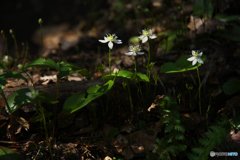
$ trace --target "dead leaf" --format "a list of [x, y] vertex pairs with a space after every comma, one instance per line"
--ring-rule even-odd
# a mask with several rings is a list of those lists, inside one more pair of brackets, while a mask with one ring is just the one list
[[[27, 132], [29, 130], [30, 126], [29, 122], [22, 117], [15, 116], [15, 118], [20, 125], [21, 123], [21, 125]], [[20, 132], [19, 131], [19, 133], [20, 133]]]
[[196, 112], [192, 112], [194, 113], [188, 113], [182, 114], [180, 115], [188, 118], [189, 118], [197, 123], [201, 123], [204, 119], [205, 121], [205, 117], [204, 117], [200, 115]]
[[128, 147], [123, 150], [122, 154], [125, 158], [125, 159], [129, 160], [127, 159], [131, 159], [135, 156], [134, 155], [129, 145]]
[[214, 19], [203, 19], [196, 17], [195, 17], [191, 15], [190, 17], [190, 21], [188, 25], [188, 27], [192, 32], [191, 38], [192, 37], [195, 35], [193, 34], [196, 30], [196, 34], [208, 33], [212, 33], [215, 29], [216, 31], [216, 26], [223, 26], [227, 23]]
[[112, 160], [112, 158], [108, 156], [107, 156], [103, 159], [106, 160]]
[[132, 126], [130, 125], [126, 125], [128, 126], [124, 126], [121, 131], [121, 132], [125, 132], [124, 131], [128, 133], [130, 133], [132, 130]]
[[153, 102], [149, 108], [148, 107], [148, 112], [149, 112], [153, 109], [155, 109], [159, 102], [159, 100], [164, 98], [164, 95], [157, 95], [154, 101], [154, 104]]

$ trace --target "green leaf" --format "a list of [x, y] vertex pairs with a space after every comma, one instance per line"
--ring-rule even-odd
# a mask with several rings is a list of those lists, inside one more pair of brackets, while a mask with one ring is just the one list
[[107, 136], [108, 140], [109, 139], [113, 138], [119, 134], [118, 130], [114, 128], [112, 129], [111, 129]]
[[38, 100], [42, 103], [45, 102], [52, 104], [55, 104], [59, 102], [54, 99], [56, 98], [54, 98], [49, 94], [45, 92], [39, 92], [38, 97], [37, 95], [38, 99], [37, 101], [36, 97], [35, 99], [30, 99], [28, 100], [32, 103], [38, 103]]
[[176, 64], [172, 62], [167, 62], [163, 64], [162, 65], [160, 69], [160, 73], [168, 73], [170, 71], [177, 71], [178, 69]]
[[91, 79], [92, 75], [93, 74], [89, 73], [90, 72], [86, 69], [83, 69], [75, 71], [83, 75], [84, 76], [85, 76], [90, 79]]
[[96, 85], [90, 87], [87, 91], [88, 95], [86, 99], [84, 93], [80, 94], [77, 94], [73, 95], [66, 100], [63, 107], [63, 111], [61, 111], [65, 114], [70, 114], [82, 108], [88, 104], [90, 102], [103, 95], [109, 91], [112, 87], [114, 83], [112, 80], [110, 80], [102, 86]]
[[6, 84], [7, 84], [7, 82], [4, 78], [0, 78], [0, 81], [1, 89], [4, 89]]
[[135, 43], [139, 42], [139, 39], [136, 35], [135, 37], [131, 37], [129, 40], [130, 43]]
[[[174, 73], [183, 72], [196, 69], [198, 65], [199, 68], [202, 64], [201, 63], [197, 63], [197, 65], [193, 66], [192, 67], [192, 62], [187, 60], [189, 57], [190, 59], [190, 55], [183, 55], [185, 56], [181, 56], [175, 63], [171, 62], [164, 63], [161, 67], [159, 72], [162, 73]], [[200, 58], [204, 61], [205, 61], [207, 57], [208, 56], [204, 55]]]
[[17, 72], [8, 72], [4, 74], [2, 74], [1, 73], [0, 78], [4, 78], [5, 79], [10, 78], [14, 78], [26, 80], [26, 78], [21, 74]]
[[240, 91], [240, 81], [238, 79], [234, 78], [231, 79], [225, 83], [223, 84], [222, 88], [224, 93], [228, 95], [231, 95], [239, 91]]
[[227, 15], [224, 13], [220, 13], [216, 15], [215, 14], [214, 18], [225, 22], [234, 21], [238, 21], [240, 16], [240, 15]]
[[240, 26], [236, 24], [231, 24], [231, 26], [224, 27], [222, 30], [217, 31], [212, 34], [212, 35], [223, 38], [234, 41], [240, 41]]
[[60, 63], [61, 67], [66, 67], [70, 68], [74, 70], [78, 70], [81, 68], [73, 64], [63, 61], [61, 62]]
[[139, 80], [146, 82], [149, 82], [149, 78], [145, 75], [147, 74], [144, 74], [137, 72], [137, 76]]
[[24, 70], [25, 69], [36, 66], [41, 67], [47, 67], [52, 68], [58, 71], [59, 67], [58, 69], [58, 66], [52, 59], [48, 58], [39, 58], [39, 59], [32, 61], [28, 63], [24, 66]]
[[78, 72], [76, 71], [72, 71], [71, 68], [66, 67], [62, 67], [61, 69], [60, 67], [60, 70], [57, 76], [58, 79], [61, 79], [62, 77]]
[[24, 160], [24, 157], [19, 153], [9, 148], [4, 147], [0, 146], [0, 156], [1, 160]]
[[4, 69], [5, 71], [9, 72], [9, 71], [5, 64], [1, 61], [0, 64], [0, 68]]
[[80, 109], [81, 109], [81, 104], [85, 101], [86, 97], [85, 99], [85, 93], [81, 93], [83, 94], [74, 94], [68, 98], [65, 102], [63, 106], [63, 108], [62, 112], [65, 114], [70, 114]]
[[[26, 97], [26, 93], [31, 91], [27, 88], [25, 88], [23, 89], [18, 90], [11, 95], [8, 99], [7, 102], [9, 105], [11, 112], [12, 113], [16, 111], [20, 106], [27, 102], [28, 99], [30, 99], [27, 95]], [[5, 106], [6, 111], [8, 112], [7, 106]]]
[[[117, 74], [117, 79], [122, 78], [126, 78], [131, 79], [131, 77], [135, 74], [133, 72], [126, 70], [122, 70], [118, 72], [120, 73]], [[107, 80], [110, 79], [110, 74], [106, 75], [102, 77], [103, 80]], [[113, 72], [111, 75], [112, 77], [116, 75], [114, 73]]]
[[168, 30], [170, 31], [161, 32], [156, 36], [160, 37], [162, 36], [166, 36], [168, 37], [166, 41], [165, 39], [161, 44], [161, 48], [163, 48], [165, 52], [169, 51], [174, 47], [175, 43], [176, 42], [174, 42], [177, 37], [177, 35], [178, 31], [174, 31]]
[[[124, 78], [131, 79], [132, 79], [132, 78], [135, 74], [136, 73], [126, 70], [121, 70], [117, 75], [116, 79]], [[137, 72], [137, 76], [138, 80], [146, 82], [149, 82], [149, 78], [144, 74]], [[107, 80], [110, 79], [110, 74], [106, 75], [102, 77], [103, 80]], [[116, 76], [113, 72], [112, 75], [111, 73], [112, 78]]]

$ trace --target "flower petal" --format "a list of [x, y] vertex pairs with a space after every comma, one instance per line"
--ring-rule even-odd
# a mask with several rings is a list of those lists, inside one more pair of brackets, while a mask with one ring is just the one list
[[124, 54], [131, 56], [129, 55], [133, 55], [134, 52], [128, 52]]
[[35, 92], [35, 89], [33, 87], [29, 87], [29, 89], [31, 92]]
[[134, 53], [131, 55], [136, 56], [137, 55], [136, 52], [132, 52]]
[[204, 63], [201, 58], [198, 58], [197, 60], [199, 63], [204, 64]]
[[202, 56], [203, 54], [203, 52], [201, 52], [200, 51], [199, 56]]
[[154, 35], [150, 35], [149, 37], [150, 39], [154, 39], [158, 37]]
[[192, 55], [194, 55], [196, 51], [194, 50], [192, 50]]
[[137, 52], [137, 54], [142, 55], [145, 53], [143, 52]]
[[109, 40], [108, 46], [111, 50], [113, 47], [113, 43], [110, 41]]
[[192, 61], [197, 58], [194, 57], [191, 57], [186, 60], [191, 61]]
[[38, 92], [40, 91], [36, 90], [36, 96], [40, 93]]
[[194, 59], [192, 63], [193, 67], [197, 62], [197, 59]]
[[27, 96], [30, 98], [31, 98], [31, 92], [27, 92], [26, 95]]
[[114, 42], [118, 44], [122, 44], [122, 41], [120, 40], [115, 39]]
[[144, 37], [143, 35], [139, 36], [138, 38], [142, 40]]
[[103, 43], [107, 43], [109, 41], [105, 39], [106, 40], [99, 40], [99, 42]]
[[146, 35], [144, 38], [143, 36], [142, 43], [143, 43], [147, 42], [148, 38]]

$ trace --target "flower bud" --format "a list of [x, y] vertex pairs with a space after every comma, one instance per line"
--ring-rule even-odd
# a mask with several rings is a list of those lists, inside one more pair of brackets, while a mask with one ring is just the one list
[[5, 65], [11, 65], [14, 61], [14, 59], [10, 56], [5, 55], [3, 59], [4, 60], [2, 60]]
[[119, 70], [120, 69], [114, 68], [113, 72], [114, 74], [118, 74]]
[[9, 31], [10, 34], [13, 34], [13, 30], [11, 28]]
[[18, 64], [18, 69], [21, 70], [23, 69], [23, 65], [22, 64]]
[[40, 24], [44, 23], [43, 22], [41, 18], [38, 20], [39, 25]]

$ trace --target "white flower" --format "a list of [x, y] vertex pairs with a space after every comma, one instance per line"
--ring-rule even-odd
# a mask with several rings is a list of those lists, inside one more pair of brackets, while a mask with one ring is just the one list
[[150, 28], [149, 30], [145, 29], [143, 30], [142, 31], [142, 35], [138, 37], [138, 38], [142, 40], [142, 43], [144, 43], [148, 41], [148, 36], [150, 39], [154, 39], [158, 37], [152, 34], [152, 30]]
[[104, 40], [98, 40], [102, 43], [105, 43], [109, 42], [108, 45], [108, 46], [111, 50], [113, 47], [113, 42], [117, 43], [118, 44], [122, 44], [122, 41], [116, 38], [119, 38], [114, 34], [110, 35], [112, 34], [107, 34], [107, 37], [104, 36]]
[[5, 55], [2, 61], [4, 62], [4, 64], [8, 65], [12, 63], [13, 63], [14, 60], [13, 59], [11, 56]]
[[192, 61], [192, 65], [195, 65], [198, 61], [198, 63], [202, 63], [203, 65], [203, 62], [201, 58], [201, 57], [203, 53], [203, 52], [198, 53], [200, 52], [198, 51], [196, 51], [192, 50], [192, 57], [191, 57], [186, 60], [191, 61]]
[[136, 56], [137, 54], [141, 55], [145, 53], [143, 52], [138, 52], [141, 51], [141, 47], [140, 49], [139, 45], [135, 46], [131, 46], [133, 45], [129, 46], [129, 48], [130, 52], [124, 53], [127, 55], [131, 55]]
[[119, 70], [118, 68], [114, 68], [113, 72], [114, 74], [118, 74]]
[[27, 96], [30, 98], [34, 99], [39, 93], [39, 91], [34, 89], [34, 88], [31, 87], [29, 88], [31, 92], [27, 92], [26, 95]]

